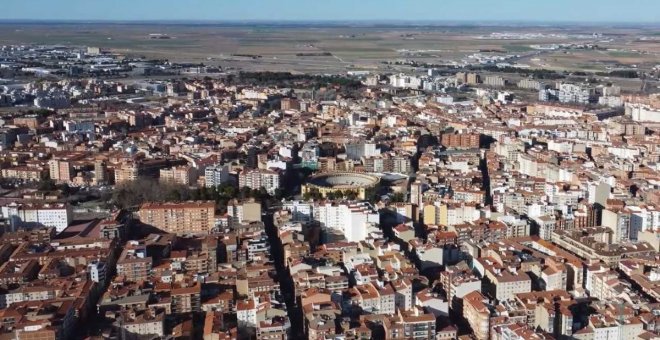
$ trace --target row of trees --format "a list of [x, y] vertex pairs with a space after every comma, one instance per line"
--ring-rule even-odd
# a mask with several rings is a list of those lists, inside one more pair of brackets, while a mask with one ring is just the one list
[[[294, 74], [287, 72], [239, 72], [237, 80], [242, 83], [249, 82], [264, 85], [289, 85], [295, 82], [311, 82], [318, 87], [322, 87], [334, 85], [350, 88], [358, 88], [362, 86], [361, 82], [358, 80], [346, 77], [333, 75], [316, 75]], [[227, 78], [230, 82], [234, 80], [234, 78]]]
[[[328, 192], [325, 197], [330, 200], [338, 200], [342, 199], [351, 200], [356, 200], [360, 194], [356, 191], [352, 190], [344, 190], [346, 191]], [[304, 200], [319, 200], [323, 198], [323, 196], [319, 190], [315, 188], [312, 188], [302, 196]]]
[[120, 183], [115, 186], [111, 200], [113, 204], [121, 208], [125, 209], [138, 206], [146, 202], [156, 202], [179, 201], [192, 200], [193, 196], [191, 191], [187, 186], [179, 184], [162, 183], [155, 179], [149, 178], [138, 178], [137, 180], [124, 182]]
[[234, 184], [225, 184], [215, 187], [204, 187], [192, 189], [185, 185], [169, 183], [163, 183], [151, 178], [140, 178], [134, 181], [123, 182], [115, 186], [111, 201], [114, 205], [125, 209], [138, 206], [146, 202], [161, 202], [195, 200], [211, 200], [216, 202], [220, 211], [226, 211], [226, 206], [230, 200], [238, 198], [242, 199], [253, 198], [258, 201], [264, 202], [283, 199], [285, 196], [284, 190], [277, 190], [274, 195], [270, 195], [264, 188], [252, 189], [245, 187], [238, 189]]
[[472, 70], [479, 71], [510, 73], [514, 73], [519, 74], [523, 76], [529, 77], [530, 76], [535, 79], [542, 79], [553, 80], [566, 78], [566, 74], [559, 73], [555, 71], [551, 70], [541, 69], [523, 69], [509, 66], [501, 67], [494, 65], [486, 65], [488, 66], [473, 67]]
[[610, 77], [615, 77], [631, 79], [639, 78], [641, 74], [637, 71], [633, 70], [613, 70], [615, 71], [605, 72], [598, 72], [595, 74], [599, 76]]
[[[246, 187], [238, 188], [232, 184], [225, 184], [215, 187], [204, 187], [192, 189], [186, 186], [178, 184], [161, 183], [151, 178], [140, 178], [134, 181], [122, 182], [116, 186], [111, 199], [111, 203], [123, 209], [135, 208], [146, 202], [164, 202], [194, 200], [213, 200], [220, 214], [226, 212], [230, 199], [247, 199], [252, 198], [266, 205], [274, 204], [286, 197], [284, 191], [279, 190], [273, 195], [269, 194], [264, 188], [254, 189]], [[354, 190], [343, 190], [345, 191], [329, 192], [324, 197], [329, 200], [357, 200], [360, 194]], [[302, 196], [304, 200], [320, 200], [324, 198], [319, 189], [313, 188]], [[390, 198], [391, 202], [406, 202], [406, 196], [402, 193], [393, 193]]]
[[257, 200], [272, 199], [270, 198], [281, 199], [285, 196], [284, 191], [280, 189], [276, 190], [275, 195], [270, 195], [265, 188], [253, 189], [246, 187], [238, 188], [232, 184], [227, 183], [214, 187], [202, 187], [192, 191], [192, 199], [197, 200], [213, 200], [217, 202], [238, 198], [244, 199], [249, 198], [253, 198]]

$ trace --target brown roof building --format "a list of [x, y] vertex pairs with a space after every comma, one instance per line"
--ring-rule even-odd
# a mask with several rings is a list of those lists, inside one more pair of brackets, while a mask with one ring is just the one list
[[214, 226], [215, 203], [212, 201], [190, 201], [179, 203], [148, 203], [144, 204], [140, 207], [139, 216], [141, 221], [145, 224], [153, 226], [169, 233], [181, 235], [186, 234], [208, 234]]

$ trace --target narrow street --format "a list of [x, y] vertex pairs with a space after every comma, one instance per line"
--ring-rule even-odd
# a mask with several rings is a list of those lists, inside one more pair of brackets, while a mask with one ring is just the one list
[[284, 255], [281, 240], [279, 239], [277, 230], [273, 222], [273, 216], [272, 209], [268, 209], [266, 214], [262, 217], [271, 248], [271, 258], [274, 262], [277, 273], [277, 279], [280, 284], [280, 288], [286, 305], [288, 314], [291, 324], [291, 334], [293, 338], [304, 338], [303, 323], [303, 319], [302, 311], [296, 302], [294, 284], [291, 276], [288, 270], [284, 265]]

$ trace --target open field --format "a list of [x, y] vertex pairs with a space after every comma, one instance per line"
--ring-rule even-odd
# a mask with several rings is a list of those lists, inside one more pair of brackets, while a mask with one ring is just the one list
[[[645, 70], [660, 63], [660, 37], [657, 30], [649, 28], [599, 28], [600, 37], [591, 36], [596, 29], [585, 27], [565, 27], [559, 28], [539, 27], [413, 26], [380, 26], [366, 27], [293, 25], [289, 26], [248, 26], [160, 24], [29, 24], [0, 23], [0, 44], [51, 44], [97, 46], [130, 56], [143, 56], [182, 62], [202, 62], [236, 69], [328, 73], [352, 70], [398, 70], [406, 67], [389, 66], [382, 63], [409, 60], [435, 64], [459, 62], [468, 55], [487, 50], [491, 55], [520, 54], [519, 62], [539, 69], [604, 71], [611, 67], [636, 65]], [[565, 43], [584, 43], [597, 44], [607, 50], [541, 51], [536, 51], [529, 46]], [[542, 33], [543, 35], [522, 39], [494, 37], [491, 33]], [[169, 39], [152, 39], [150, 34], [162, 34]]]

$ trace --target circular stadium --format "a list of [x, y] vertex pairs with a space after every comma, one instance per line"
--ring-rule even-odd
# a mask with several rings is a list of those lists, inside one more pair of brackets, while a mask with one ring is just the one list
[[340, 194], [349, 191], [354, 191], [359, 199], [364, 200], [372, 193], [379, 183], [380, 179], [379, 177], [361, 173], [345, 172], [333, 172], [331, 173], [321, 173], [311, 177], [303, 187], [301, 192], [304, 194], [311, 191], [316, 190], [325, 198], [330, 193]]

